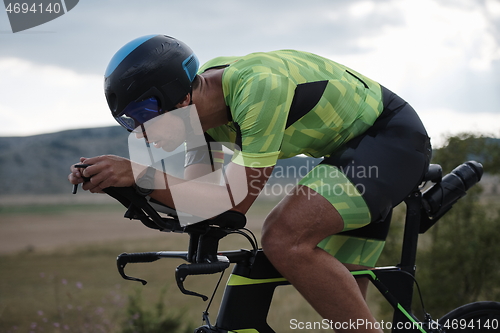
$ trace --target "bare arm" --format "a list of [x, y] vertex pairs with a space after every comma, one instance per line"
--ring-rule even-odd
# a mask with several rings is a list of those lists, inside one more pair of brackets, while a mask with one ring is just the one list
[[[179, 210], [203, 217], [212, 217], [226, 210], [232, 209], [242, 213], [246, 213], [257, 197], [266, 183], [274, 167], [257, 168], [244, 167], [234, 163], [230, 163], [226, 171], [225, 175], [219, 174], [225, 178], [224, 185], [215, 184], [211, 182], [213, 174], [200, 177], [196, 177], [196, 180], [185, 180], [177, 178], [157, 172], [155, 178], [156, 189], [150, 196], [155, 199]], [[201, 169], [193, 168], [191, 171], [193, 174]]]
[[[155, 189], [149, 196], [167, 205], [177, 209], [197, 216], [209, 218], [231, 209], [241, 212], [246, 213], [265, 185], [274, 167], [256, 168], [245, 167], [231, 162], [226, 169], [224, 184], [210, 182], [212, 175], [210, 174], [191, 180], [182, 179], [171, 176], [159, 171], [155, 172]], [[76, 184], [84, 182], [82, 176], [90, 177], [90, 181], [83, 184], [82, 189], [100, 193], [104, 188], [112, 186], [117, 187], [135, 186], [134, 174], [138, 174], [146, 167], [131, 162], [127, 159], [111, 155], [97, 157], [82, 159], [81, 163], [92, 164], [82, 171], [72, 167], [69, 179], [71, 183]], [[193, 168], [190, 172], [194, 174], [200, 171]]]

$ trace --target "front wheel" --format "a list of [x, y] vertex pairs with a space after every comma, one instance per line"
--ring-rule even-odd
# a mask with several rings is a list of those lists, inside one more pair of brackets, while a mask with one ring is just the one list
[[476, 302], [465, 305], [455, 309], [439, 319], [439, 323], [443, 329], [444, 332], [449, 333], [457, 332], [457, 333], [480, 332], [500, 332], [500, 302], [492, 302], [484, 301], [482, 302]]

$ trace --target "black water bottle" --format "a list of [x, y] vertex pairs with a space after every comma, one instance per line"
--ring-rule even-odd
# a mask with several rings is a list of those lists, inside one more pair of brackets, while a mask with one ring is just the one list
[[461, 164], [448, 174], [438, 183], [433, 186], [423, 193], [423, 205], [430, 219], [437, 220], [449, 210], [457, 200], [466, 195], [466, 192], [474, 185], [479, 182], [483, 174], [483, 166], [479, 163], [475, 161], [468, 161], [468, 162]]

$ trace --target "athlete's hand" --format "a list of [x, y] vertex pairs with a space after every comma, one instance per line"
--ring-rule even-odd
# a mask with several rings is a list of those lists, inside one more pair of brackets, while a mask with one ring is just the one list
[[[72, 184], [78, 184], [83, 183], [82, 188], [93, 193], [103, 193], [103, 189], [109, 187], [128, 187], [134, 185], [135, 181], [130, 160], [118, 156], [110, 155], [105, 155], [101, 156], [88, 158], [81, 158], [79, 162], [90, 165], [84, 169], [79, 169], [72, 166], [71, 169], [71, 173], [68, 178]], [[91, 178], [85, 183], [83, 177]]]
[[[84, 183], [85, 179], [83, 177], [82, 173], [83, 169], [81, 168], [76, 168], [75, 165], [71, 165], [70, 169], [71, 173], [68, 175], [68, 179], [71, 184], [75, 185], [79, 184]], [[88, 158], [84, 157], [81, 157], [80, 160], [80, 164], [83, 164], [83, 161]]]

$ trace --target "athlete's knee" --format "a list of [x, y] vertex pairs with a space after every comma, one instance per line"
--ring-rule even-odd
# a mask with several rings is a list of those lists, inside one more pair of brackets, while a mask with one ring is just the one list
[[286, 221], [290, 218], [285, 211], [284, 213], [278, 208], [272, 211], [265, 220], [261, 241], [263, 251], [273, 264], [286, 261], [292, 253], [294, 253], [301, 244], [300, 243], [295, 235], [295, 231]]
[[276, 212], [276, 207], [267, 217], [264, 223], [261, 240], [262, 247], [264, 251], [268, 257], [273, 257], [283, 251], [283, 237], [281, 237], [285, 231], [282, 224], [280, 224], [280, 214]]
[[263, 228], [262, 240], [261, 240], [264, 251], [273, 264], [285, 265], [286, 263], [290, 263], [291, 257], [294, 260], [307, 260], [317, 248], [318, 243], [328, 236], [340, 232], [344, 227], [344, 223], [340, 215], [335, 209], [327, 200], [320, 196], [316, 196], [312, 198], [302, 195], [293, 195], [286, 198], [276, 207], [272, 210], [266, 219]]
[[265, 222], [261, 241], [264, 252], [268, 258], [279, 271], [286, 271], [287, 268], [295, 266], [299, 262], [307, 257], [316, 246], [303, 231], [300, 227], [296, 226], [292, 223], [286, 223], [287, 219], [294, 218], [287, 213], [281, 214], [275, 212], [269, 215]]

